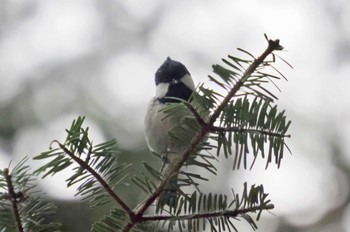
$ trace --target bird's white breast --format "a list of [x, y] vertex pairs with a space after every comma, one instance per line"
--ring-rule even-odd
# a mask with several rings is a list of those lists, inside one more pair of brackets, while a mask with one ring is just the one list
[[160, 104], [156, 98], [153, 98], [150, 103], [148, 107], [147, 113], [145, 119], [145, 135], [146, 141], [150, 149], [154, 152], [161, 155], [166, 153], [169, 147], [170, 139], [168, 133], [172, 126], [169, 119], [164, 119], [164, 113], [160, 111], [166, 106], [164, 104]]

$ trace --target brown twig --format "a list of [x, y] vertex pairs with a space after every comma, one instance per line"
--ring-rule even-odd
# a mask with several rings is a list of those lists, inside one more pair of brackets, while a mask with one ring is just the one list
[[18, 195], [14, 190], [12, 179], [11, 175], [9, 174], [9, 170], [10, 169], [6, 168], [3, 170], [3, 174], [6, 180], [8, 190], [9, 200], [11, 201], [13, 213], [15, 218], [16, 223], [18, 232], [24, 232], [19, 211], [17, 204], [18, 200], [17, 202]]
[[[202, 213], [185, 215], [176, 216], [176, 220], [180, 220], [197, 219], [206, 218], [223, 217], [221, 216], [228, 217], [236, 217], [239, 215], [260, 210], [271, 210], [274, 208], [274, 204], [269, 204], [264, 207], [259, 206], [255, 206], [247, 208], [243, 208], [234, 210], [223, 211], [215, 212]], [[152, 216], [146, 216], [142, 218], [142, 222], [149, 221], [159, 221], [170, 220], [174, 218], [174, 216], [172, 215], [156, 215]]]
[[130, 218], [132, 218], [136, 215], [134, 213], [122, 199], [114, 192], [106, 181], [92, 168], [83, 160], [76, 156], [71, 152], [62, 144], [59, 142], [55, 140], [54, 142], [56, 142], [61, 149], [72, 159], [77, 163], [84, 169], [88, 171], [102, 186], [108, 193], [123, 209], [128, 214]]
[[287, 135], [283, 134], [281, 134], [265, 130], [253, 129], [244, 128], [233, 126], [235, 127], [221, 127], [213, 126], [211, 127], [210, 127], [212, 131], [225, 132], [241, 132], [239, 133], [249, 132], [262, 134], [270, 136], [278, 137], [289, 138], [292, 136], [288, 134]]
[[193, 106], [194, 105], [192, 105], [188, 102], [183, 101], [185, 102], [183, 102], [184, 104], [190, 111], [196, 119], [199, 124], [199, 125], [203, 127], [208, 126], [208, 124], [201, 116]]
[[123, 231], [126, 232], [130, 231], [134, 225], [143, 221], [145, 217], [144, 218], [144, 213], [162, 192], [164, 188], [168, 182], [173, 173], [177, 173], [180, 169], [184, 163], [195, 150], [197, 146], [210, 131], [213, 126], [215, 122], [229, 102], [237, 93], [246, 81], [256, 69], [265, 59], [271, 53], [276, 50], [281, 50], [284, 48], [279, 44], [279, 40], [269, 40], [265, 34], [265, 37], [269, 43], [267, 48], [260, 57], [256, 58], [253, 62], [244, 73], [241, 79], [239, 79], [235, 85], [226, 96], [210, 117], [208, 121], [206, 122], [202, 119], [196, 111], [192, 112], [198, 121], [201, 125], [201, 129], [196, 135], [191, 142], [189, 146], [183, 154], [181, 160], [171, 167], [168, 177], [161, 181], [152, 195], [148, 197], [136, 212], [135, 211], [134, 217], [130, 217], [130, 222], [125, 226]]

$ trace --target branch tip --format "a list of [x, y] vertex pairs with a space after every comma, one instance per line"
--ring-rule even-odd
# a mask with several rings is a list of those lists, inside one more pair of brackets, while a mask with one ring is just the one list
[[266, 33], [264, 33], [264, 36], [269, 45], [269, 47], [273, 50], [282, 50], [285, 48], [279, 44], [280, 42], [280, 40], [278, 39], [275, 40], [269, 39]]
[[285, 48], [279, 44], [280, 42], [280, 40], [278, 39], [274, 40], [269, 40], [269, 46], [271, 46], [273, 50], [282, 50]]

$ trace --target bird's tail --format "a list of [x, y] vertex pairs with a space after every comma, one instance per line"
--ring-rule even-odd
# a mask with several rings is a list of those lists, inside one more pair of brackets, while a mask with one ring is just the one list
[[164, 188], [163, 192], [160, 194], [158, 202], [161, 206], [167, 205], [171, 207], [175, 207], [176, 205], [177, 200], [178, 196], [179, 187], [177, 183], [178, 179], [178, 174], [172, 176], [167, 184]]

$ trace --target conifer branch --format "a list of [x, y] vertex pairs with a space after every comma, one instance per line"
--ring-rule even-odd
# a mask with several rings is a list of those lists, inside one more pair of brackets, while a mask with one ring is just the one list
[[181, 156], [182, 157], [177, 163], [170, 167], [169, 174], [165, 179], [160, 182], [156, 189], [151, 196], [149, 196], [134, 214], [129, 214], [131, 221], [124, 227], [123, 231], [126, 232], [130, 231], [134, 225], [143, 221], [145, 212], [153, 203], [159, 195], [163, 192], [164, 188], [170, 180], [172, 175], [178, 172], [185, 162], [196, 149], [197, 147], [205, 137], [210, 132], [221, 113], [227, 105], [232, 98], [234, 97], [244, 84], [245, 82], [264, 61], [266, 57], [276, 50], [281, 50], [284, 48], [279, 44], [279, 40], [274, 40], [268, 39], [266, 35], [265, 36], [268, 42], [268, 46], [261, 56], [255, 59], [246, 70], [243, 75], [236, 83], [209, 118], [207, 122], [202, 119], [196, 111], [192, 112], [198, 121], [201, 126], [200, 130], [192, 140], [190, 144], [185, 151]]
[[236, 84], [233, 87], [225, 97], [221, 103], [216, 109], [212, 115], [211, 116], [208, 122], [209, 125], [213, 125], [219, 116], [221, 112], [222, 112], [229, 102], [237, 93], [244, 84], [244, 83], [264, 61], [266, 57], [276, 50], [282, 50], [283, 48], [279, 43], [278, 39], [274, 40], [268, 39], [265, 33], [265, 38], [266, 38], [268, 42], [268, 46], [266, 50], [262, 53], [262, 55], [255, 59], [254, 60], [252, 64], [248, 67], [241, 78], [237, 80]]
[[4, 193], [0, 193], [0, 231], [15, 231], [19, 232], [30, 231], [59, 231], [61, 224], [59, 223], [48, 220], [55, 211], [56, 207], [52, 203], [42, 199], [39, 195], [41, 191], [30, 192], [31, 189], [35, 188], [35, 186], [32, 182], [33, 173], [29, 172], [29, 166], [24, 163], [29, 159], [25, 157], [9, 171], [9, 167], [0, 170], [0, 189], [4, 191]]
[[10, 174], [9, 175], [9, 170], [10, 169], [6, 168], [3, 170], [3, 174], [5, 178], [7, 184], [9, 200], [11, 201], [13, 213], [14, 215], [18, 231], [19, 232], [24, 232], [19, 211], [17, 203], [18, 195], [15, 191], [12, 182], [12, 178]]
[[122, 199], [116, 194], [105, 180], [92, 168], [88, 165], [88, 163], [76, 156], [70, 151], [62, 144], [59, 141], [55, 140], [52, 142], [56, 142], [61, 149], [72, 159], [77, 163], [84, 169], [88, 171], [102, 186], [115, 201], [124, 209], [127, 214], [128, 212], [129, 217], [132, 218], [134, 217], [134, 213]]
[[249, 133], [258, 133], [270, 136], [288, 138], [292, 137], [291, 136], [290, 134], [284, 135], [286, 134], [275, 133], [270, 131], [257, 129], [252, 129], [244, 128], [236, 126], [230, 127], [220, 127], [211, 125], [204, 120], [200, 115], [196, 109], [189, 103], [188, 102], [184, 102], [185, 105], [190, 111], [196, 119], [199, 124], [203, 127], [204, 127], [208, 128], [210, 132], [230, 132]]
[[[255, 136], [254, 133], [259, 133], [265, 136], [282, 137], [290, 137], [284, 134], [287, 129], [289, 124], [285, 127], [285, 119], [282, 113], [275, 118], [275, 108], [268, 114], [274, 125], [273, 127], [269, 127], [270, 124], [264, 121], [269, 102], [266, 103], [264, 108], [259, 107], [261, 102], [253, 104], [249, 110], [253, 109], [253, 112], [259, 112], [261, 116], [256, 127], [256, 122], [249, 121], [252, 125], [243, 126], [246, 120], [238, 118], [238, 122], [244, 121], [242, 125], [229, 122], [226, 127], [218, 126], [214, 125], [222, 114], [226, 110], [232, 99], [238, 95], [241, 88], [249, 84], [249, 79], [264, 62], [265, 58], [276, 50], [281, 50], [282, 48], [279, 44], [279, 40], [268, 40], [268, 46], [261, 56], [245, 63], [250, 64], [247, 69], [235, 78], [234, 84], [227, 79], [227, 74], [220, 75], [220, 69], [216, 72], [228, 83], [232, 83], [226, 96], [220, 96], [220, 102], [216, 102], [215, 96], [210, 91], [204, 94], [204, 98], [206, 97], [216, 103], [204, 104], [202, 109], [211, 109], [215, 105], [216, 107], [208, 117], [202, 117], [199, 109], [187, 102], [182, 103], [187, 107], [184, 112], [188, 115], [187, 108], [194, 115], [195, 120], [189, 120], [195, 124], [188, 124], [196, 134], [186, 139], [189, 144], [184, 152], [179, 155], [179, 159], [169, 167], [168, 174], [161, 180], [157, 186], [152, 181], [152, 187], [148, 186], [149, 182], [145, 182], [150, 194], [140, 206], [133, 210], [113, 191], [109, 183], [108, 177], [112, 171], [108, 168], [107, 181], [104, 178], [104, 167], [95, 169], [90, 163], [95, 163], [95, 154], [92, 149], [92, 143], [88, 138], [88, 129], [81, 128], [84, 118], [80, 118], [76, 121], [74, 121], [71, 128], [68, 132], [67, 143], [62, 144], [56, 140], [52, 141], [58, 144], [58, 148], [49, 152], [42, 153], [37, 159], [47, 158], [51, 156], [58, 156], [53, 161], [38, 170], [39, 173], [50, 167], [50, 169], [45, 175], [58, 172], [69, 166], [74, 160], [79, 166], [78, 172], [69, 179], [69, 186], [83, 180], [88, 176], [92, 176], [88, 181], [95, 179], [93, 183], [98, 182], [110, 197], [122, 208], [124, 220], [128, 217], [129, 221], [125, 226], [123, 221], [118, 228], [123, 228], [123, 232], [128, 232], [142, 222], [153, 221], [176, 220], [195, 219], [225, 217], [227, 218], [236, 217], [242, 214], [259, 210], [259, 215], [264, 210], [268, 210], [273, 208], [272, 204], [265, 204], [253, 205], [245, 205], [241, 208], [230, 210], [223, 209], [212, 212], [174, 216], [146, 216], [145, 213], [149, 208], [163, 192], [166, 187], [173, 176], [179, 173], [181, 168], [189, 159], [192, 154], [198, 151], [198, 147], [210, 132], [225, 132], [250, 133], [251, 136]], [[79, 194], [84, 194], [89, 187], [87, 184], [80, 186]], [[280, 124], [286, 129], [284, 131], [279, 128], [275, 131], [275, 126]], [[91, 174], [78, 178], [83, 172]], [[99, 145], [99, 149], [109, 144]], [[70, 158], [64, 158], [63, 152]], [[233, 106], [239, 109], [240, 104]], [[261, 87], [266, 92], [271, 95], [271, 93]], [[241, 115], [247, 115], [246, 110]], [[94, 193], [94, 188], [88, 193]], [[276, 131], [282, 131], [279, 135]], [[85, 158], [80, 157], [83, 153]], [[202, 164], [202, 168], [207, 166]], [[245, 199], [249, 196], [244, 195]], [[249, 101], [245, 106], [249, 105]], [[246, 146], [246, 142], [242, 145]], [[105, 151], [101, 150], [101, 154]]]

